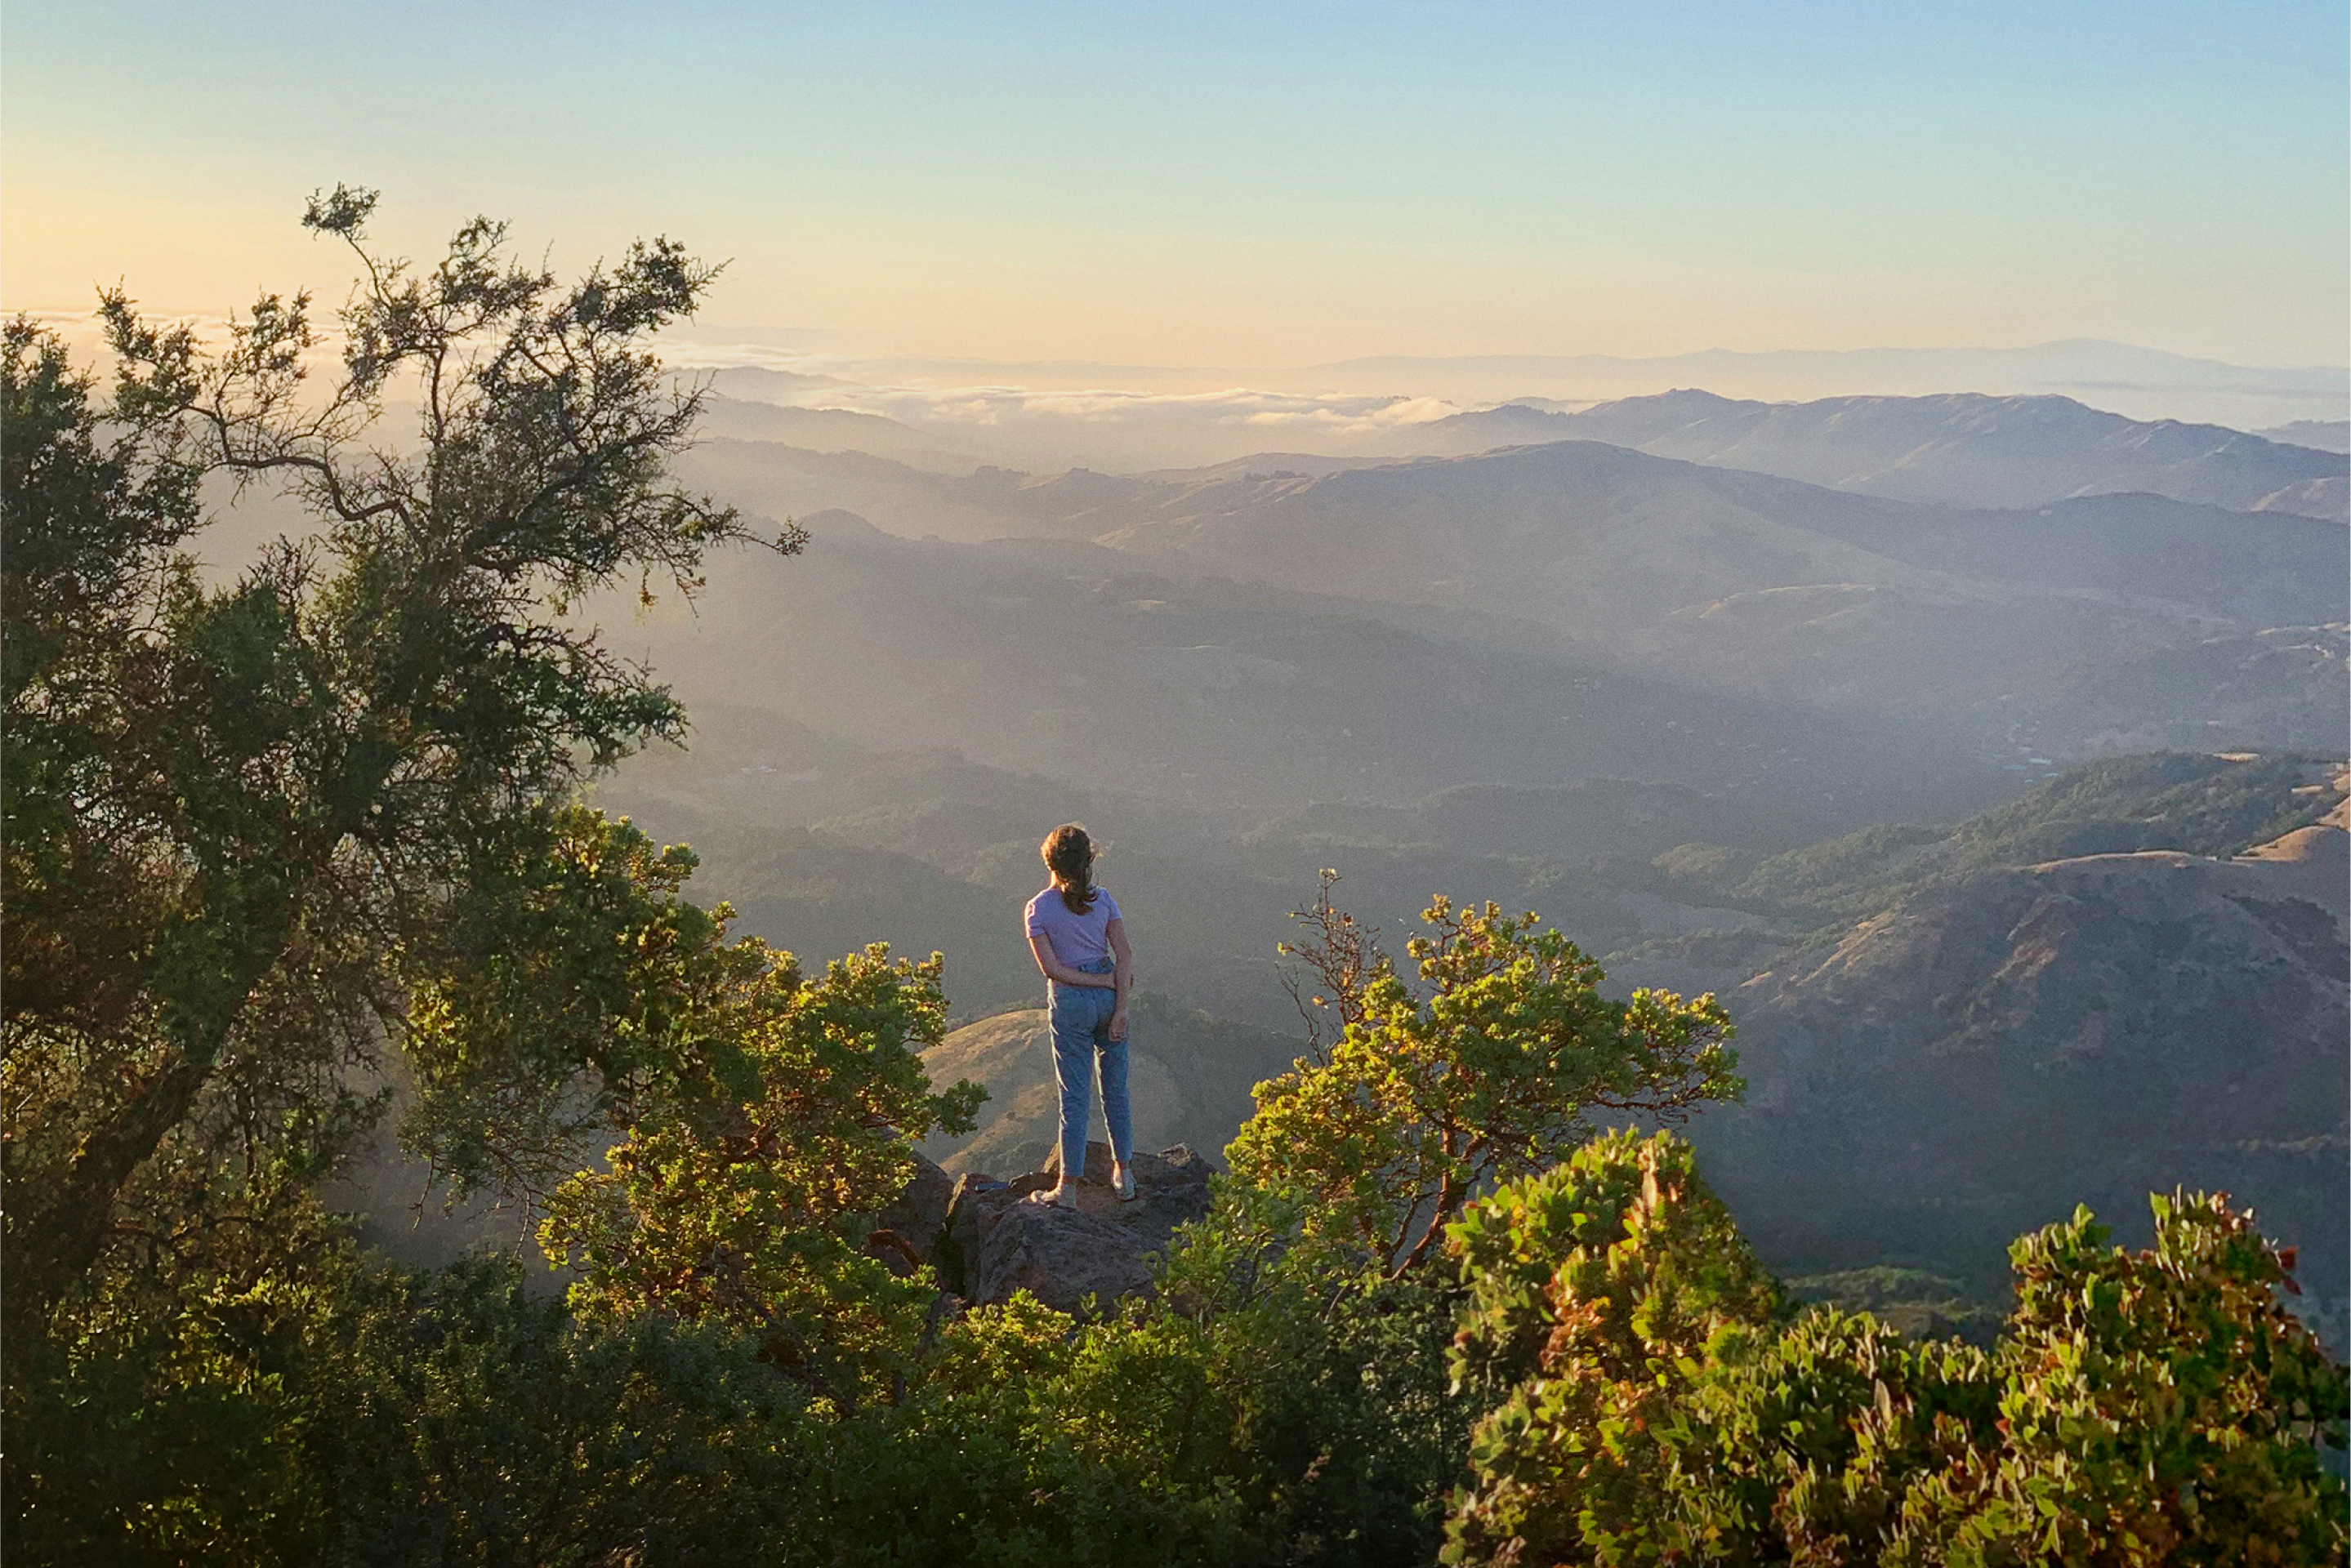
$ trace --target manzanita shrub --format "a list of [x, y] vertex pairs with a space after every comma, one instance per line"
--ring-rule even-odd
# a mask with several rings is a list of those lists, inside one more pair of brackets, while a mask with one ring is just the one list
[[1695, 1171], [1691, 1148], [1669, 1134], [1599, 1138], [1564, 1165], [1473, 1203], [1448, 1235], [1471, 1296], [1454, 1352], [1458, 1377], [1519, 1379], [1473, 1438], [1473, 1483], [1455, 1500], [1444, 1559], [1454, 1563], [1649, 1563], [2105, 1564], [2341, 1563], [2346, 1559], [2346, 1490], [2322, 1455], [2343, 1447], [2351, 1396], [2344, 1370], [2284, 1306], [2294, 1262], [2220, 1194], [2155, 1197], [2155, 1244], [2138, 1252], [2114, 1247], [2086, 1210], [2014, 1243], [2016, 1302], [1995, 1348], [1910, 1340], [1868, 1316], [1821, 1308], [1792, 1315]]
[[1409, 983], [1364, 928], [1329, 901], [1335, 873], [1325, 871], [1321, 900], [1296, 917], [1315, 935], [1284, 946], [1322, 989], [1305, 1006], [1334, 1015], [1339, 1032], [1292, 1069], [1256, 1086], [1257, 1110], [1227, 1150], [1236, 1174], [1260, 1185], [1295, 1189], [1311, 1198], [1306, 1231], [1344, 1241], [1397, 1280], [1437, 1256], [1445, 1230], [1471, 1196], [1497, 1181], [1535, 1173], [1571, 1155], [1612, 1115], [1677, 1123], [1702, 1103], [1732, 1100], [1743, 1094], [1729, 1017], [1715, 998], [1640, 989], [1622, 1002], [1604, 995], [1602, 966], [1538, 915], [1434, 898], [1405, 949], [1418, 983]]

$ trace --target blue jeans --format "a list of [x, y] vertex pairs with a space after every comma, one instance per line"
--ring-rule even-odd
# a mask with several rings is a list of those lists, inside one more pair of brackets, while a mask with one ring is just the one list
[[[1108, 1040], [1106, 1032], [1116, 1003], [1116, 992], [1110, 988], [1079, 987], [1054, 982], [1050, 985], [1049, 1014], [1053, 1039], [1055, 1071], [1059, 1095], [1059, 1145], [1064, 1180], [1074, 1181], [1083, 1175], [1093, 1081], [1098, 1072], [1104, 1116], [1113, 1158], [1123, 1165], [1131, 1153], [1131, 1110], [1127, 1087], [1128, 1044]], [[1082, 968], [1087, 973], [1108, 974], [1114, 971], [1113, 961], [1107, 958]]]

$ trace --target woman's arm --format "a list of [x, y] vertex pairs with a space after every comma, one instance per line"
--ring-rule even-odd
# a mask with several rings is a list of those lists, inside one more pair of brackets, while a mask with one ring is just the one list
[[1116, 993], [1113, 1013], [1107, 1026], [1108, 1037], [1114, 1042], [1123, 1040], [1126, 1033], [1128, 1002], [1133, 988], [1133, 969], [1132, 953], [1121, 918], [1113, 918], [1106, 922], [1106, 938], [1115, 961], [1113, 978]]
[[1118, 982], [1113, 975], [1092, 974], [1074, 969], [1061, 962], [1052, 949], [1049, 939], [1041, 934], [1030, 932], [1029, 938], [1034, 958], [1041, 973], [1050, 981], [1067, 985], [1094, 988], [1114, 988]]

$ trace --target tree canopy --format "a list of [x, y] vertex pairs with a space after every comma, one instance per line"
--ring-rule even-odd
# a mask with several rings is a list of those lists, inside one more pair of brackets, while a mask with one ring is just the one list
[[[305, 224], [351, 247], [363, 277], [340, 316], [340, 372], [315, 385], [320, 341], [308, 295], [264, 296], [215, 351], [187, 327], [150, 325], [118, 290], [100, 301], [115, 374], [108, 395], [68, 367], [57, 340], [22, 320], [9, 326], [0, 381], [9, 421], [5, 496], [8, 1091], [15, 1105], [6, 1237], [11, 1332], [26, 1332], [126, 1231], [124, 1210], [160, 1194], [141, 1177], [170, 1140], [290, 1147], [356, 1109], [352, 1075], [401, 1024], [408, 974], [448, 958], [442, 911], [481, 867], [553, 831], [535, 817], [594, 767], [684, 727], [675, 700], [569, 614], [586, 596], [624, 580], [691, 595], [705, 552], [753, 535], [736, 512], [675, 488], [662, 463], [685, 443], [699, 399], [664, 379], [644, 340], [695, 307], [715, 274], [662, 240], [568, 285], [511, 261], [502, 224], [469, 223], [427, 270], [374, 252], [365, 235], [374, 194], [340, 188], [310, 202]], [[285, 487], [319, 520], [315, 535], [276, 543], [225, 587], [205, 587], [180, 547], [201, 527], [200, 480]], [[392, 393], [416, 399], [416, 425], [402, 441], [377, 434]]]
[[1330, 901], [1335, 874], [1327, 872], [1316, 904], [1300, 915], [1305, 932], [1287, 950], [1304, 961], [1318, 989], [1308, 1004], [1335, 1022], [1336, 1038], [1292, 1071], [1258, 1086], [1258, 1110], [1230, 1150], [1237, 1172], [1255, 1181], [1297, 1185], [1317, 1199], [1319, 1226], [1342, 1231], [1378, 1266], [1400, 1273], [1426, 1259], [1465, 1202], [1492, 1180], [1527, 1174], [1557, 1162], [1595, 1131], [1595, 1117], [1614, 1114], [1676, 1120], [1699, 1103], [1739, 1094], [1729, 1021], [1717, 1001], [1643, 989], [1621, 1003], [1602, 996], [1600, 966], [1537, 915], [1506, 916], [1496, 904], [1459, 908], [1439, 896], [1405, 947], [1422, 987], [1407, 985], [1372, 933]]
[[2342, 1450], [2351, 1402], [2342, 1368], [2283, 1304], [2293, 1262], [2219, 1195], [2154, 1196], [2155, 1245], [2137, 1253], [2113, 1247], [2087, 1211], [2015, 1242], [2016, 1301], [1995, 1346], [1908, 1339], [1865, 1314], [1788, 1311], [1677, 1138], [1617, 1134], [1597, 1141], [1550, 1173], [1504, 1187], [1473, 1206], [1449, 1234], [1471, 1285], [1455, 1365], [1518, 1380], [1472, 1439], [1476, 1480], [1456, 1502], [1445, 1560], [1458, 1563], [1845, 1562], [1862, 1564], [2340, 1563], [2350, 1497], [2321, 1455]]

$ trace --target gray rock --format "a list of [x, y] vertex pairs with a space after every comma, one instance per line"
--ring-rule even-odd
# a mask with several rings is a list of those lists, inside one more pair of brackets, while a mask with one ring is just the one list
[[873, 1228], [877, 1236], [885, 1231], [895, 1244], [869, 1242], [869, 1248], [878, 1245], [892, 1252], [901, 1249], [921, 1263], [935, 1263], [952, 1207], [955, 1186], [939, 1167], [918, 1152], [914, 1152], [914, 1171], [899, 1196], [876, 1216]]
[[1121, 1220], [1138, 1234], [1154, 1251], [1165, 1247], [1177, 1225], [1203, 1220], [1210, 1210], [1209, 1179], [1214, 1169], [1207, 1158], [1182, 1144], [1155, 1155], [1136, 1155], [1133, 1168], [1137, 1185], [1137, 1200], [1122, 1206]]
[[1089, 1146], [1086, 1172], [1073, 1187], [1074, 1209], [1026, 1201], [1053, 1185], [1059, 1161], [1049, 1158], [1049, 1170], [1005, 1182], [969, 1173], [956, 1183], [940, 1262], [941, 1282], [977, 1304], [998, 1303], [1023, 1288], [1064, 1311], [1091, 1293], [1107, 1300], [1149, 1289], [1148, 1255], [1165, 1250], [1177, 1225], [1205, 1218], [1209, 1207], [1209, 1162], [1185, 1146], [1134, 1157], [1137, 1198], [1122, 1203], [1110, 1188], [1111, 1157], [1105, 1144]]
[[1132, 1231], [1102, 1216], [1034, 1201], [1016, 1203], [987, 1234], [976, 1272], [976, 1303], [1000, 1303], [1024, 1289], [1059, 1311], [1077, 1313], [1090, 1295], [1104, 1303], [1149, 1289], [1151, 1274]]
[[987, 1237], [1006, 1214], [1029, 1192], [1050, 1187], [1050, 1179], [1036, 1174], [1011, 1184], [983, 1174], [967, 1173], [955, 1181], [949, 1215], [936, 1262], [942, 1287], [973, 1300], [977, 1263]]

